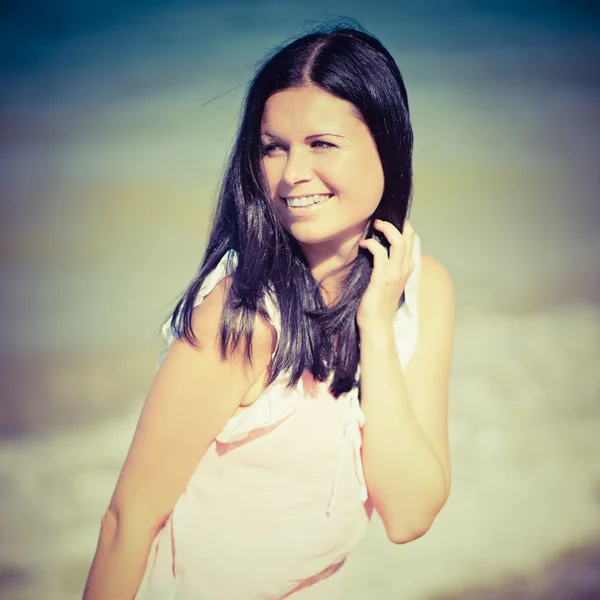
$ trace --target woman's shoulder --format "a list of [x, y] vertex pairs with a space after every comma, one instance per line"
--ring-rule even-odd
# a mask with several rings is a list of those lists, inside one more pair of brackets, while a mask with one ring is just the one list
[[430, 286], [439, 286], [446, 287], [452, 285], [452, 278], [449, 271], [440, 261], [428, 254], [422, 253], [420, 261], [421, 263], [421, 279], [424, 284]]
[[437, 259], [427, 254], [421, 254], [420, 261], [420, 271], [417, 298], [419, 309], [419, 313], [422, 319], [427, 318], [432, 312], [436, 312], [443, 309], [443, 307], [453, 306], [454, 298], [454, 283], [451, 275], [448, 269]]
[[[208, 332], [214, 341], [220, 337], [222, 314], [231, 289], [232, 275], [227, 274], [210, 290], [202, 296], [201, 300], [194, 308], [192, 314], [192, 329], [196, 338], [205, 337]], [[257, 312], [254, 318], [252, 340], [252, 350], [253, 362], [257, 361], [260, 365], [271, 358], [276, 342], [277, 334], [271, 323]], [[246, 352], [245, 340], [242, 336], [239, 351]]]

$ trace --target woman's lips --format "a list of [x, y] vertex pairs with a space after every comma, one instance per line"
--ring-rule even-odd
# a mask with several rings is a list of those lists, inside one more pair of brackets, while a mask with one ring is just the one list
[[[321, 201], [304, 206], [289, 206], [286, 198], [280, 196], [281, 201], [283, 202], [285, 206], [290, 212], [297, 213], [309, 212], [312, 210], [318, 209], [319, 207], [328, 203], [336, 194], [329, 194], [327, 198]], [[317, 193], [313, 195], [318, 195]]]

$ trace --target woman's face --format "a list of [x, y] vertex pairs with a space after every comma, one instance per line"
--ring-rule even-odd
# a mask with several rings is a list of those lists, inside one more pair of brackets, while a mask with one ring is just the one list
[[302, 246], [325, 243], [333, 249], [353, 244], [362, 236], [370, 217], [378, 206], [383, 192], [384, 180], [383, 170], [375, 143], [367, 126], [352, 111], [352, 104], [329, 94], [314, 86], [284, 90], [274, 94], [266, 101], [261, 124], [261, 132], [263, 176], [282, 225]]

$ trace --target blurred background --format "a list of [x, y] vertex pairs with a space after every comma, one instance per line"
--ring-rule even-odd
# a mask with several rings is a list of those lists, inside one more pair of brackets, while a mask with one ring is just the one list
[[599, 4], [582, 0], [537, 2], [476, 0], [369, 3], [347, 0], [181, 2], [153, 0], [23, 0], [3, 3], [0, 14], [0, 226], [1, 352], [0, 457], [0, 597], [13, 600], [80, 598], [95, 548], [101, 517], [109, 501], [162, 347], [157, 331], [199, 265], [224, 166], [237, 126], [242, 96], [258, 62], [267, 51], [322, 20], [352, 16], [385, 44], [397, 60], [408, 88], [415, 136], [415, 189], [411, 221], [422, 240], [423, 251], [442, 261], [454, 278], [457, 302], [456, 341], [450, 395], [450, 430], [454, 475], [451, 498], [426, 536], [403, 547], [388, 543], [377, 517], [351, 560], [344, 599], [419, 600], [600, 599], [600, 45]]

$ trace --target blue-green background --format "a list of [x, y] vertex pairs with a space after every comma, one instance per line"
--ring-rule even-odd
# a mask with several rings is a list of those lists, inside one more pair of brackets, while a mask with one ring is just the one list
[[600, 8], [593, 2], [354, 2], [153, 2], [11, 1], [0, 9], [0, 373], [3, 383], [0, 404], [0, 594], [4, 598], [77, 598], [94, 551], [100, 516], [108, 503], [161, 347], [156, 331], [199, 264], [224, 164], [236, 130], [242, 95], [264, 53], [322, 20], [351, 16], [378, 37], [396, 58], [407, 85], [415, 134], [415, 189], [411, 222], [421, 237], [423, 250], [445, 264], [454, 278], [457, 302], [456, 346], [451, 383], [450, 420], [455, 485], [449, 503], [425, 538], [402, 548], [387, 543], [376, 519], [352, 562], [345, 598], [422, 599], [484, 586], [502, 591], [478, 598], [577, 598], [598, 582], [600, 411], [600, 173]]

